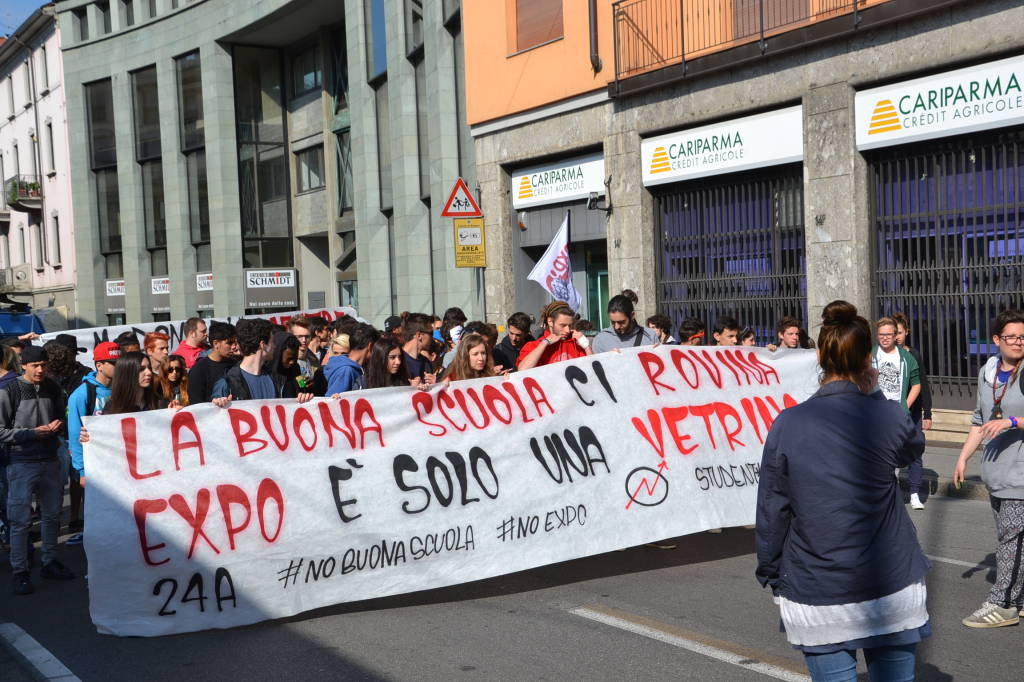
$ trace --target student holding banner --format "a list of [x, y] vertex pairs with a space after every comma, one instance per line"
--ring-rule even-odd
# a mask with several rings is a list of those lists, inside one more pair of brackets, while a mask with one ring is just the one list
[[518, 369], [524, 370], [594, 354], [589, 340], [582, 332], [573, 330], [575, 314], [569, 304], [564, 301], [552, 301], [540, 312], [546, 330], [540, 339], [527, 343], [521, 349], [519, 356]]
[[930, 568], [892, 474], [894, 467], [907, 466], [924, 448], [924, 437], [905, 410], [875, 390], [876, 372], [871, 368], [872, 336], [870, 325], [849, 302], [835, 301], [826, 306], [818, 342], [818, 358], [822, 372], [821, 387], [809, 400], [782, 411], [771, 427], [764, 446], [759, 478], [756, 531], [759, 583], [772, 588], [789, 643], [802, 652], [813, 680], [856, 681], [856, 651], [863, 649], [871, 681], [913, 680], [917, 644], [931, 634], [926, 603], [925, 576]]
[[477, 333], [469, 333], [462, 336], [444, 381], [446, 382], [495, 376], [495, 372], [492, 355], [485, 337]]

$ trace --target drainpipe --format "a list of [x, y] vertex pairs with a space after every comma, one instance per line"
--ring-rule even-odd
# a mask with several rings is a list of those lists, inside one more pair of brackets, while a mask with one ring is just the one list
[[597, 0], [589, 0], [589, 31], [590, 61], [595, 74], [602, 70], [603, 64], [599, 54], [598, 43], [597, 10]]

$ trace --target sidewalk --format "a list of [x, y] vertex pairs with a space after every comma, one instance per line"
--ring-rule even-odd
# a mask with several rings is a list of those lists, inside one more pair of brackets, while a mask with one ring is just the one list
[[[940, 445], [928, 445], [923, 456], [924, 471], [922, 489], [922, 499], [926, 496], [936, 496], [978, 500], [988, 500], [987, 490], [981, 480], [980, 471], [981, 456], [977, 452], [968, 462], [966, 479], [959, 490], [953, 486], [953, 474], [960, 451], [960, 447], [951, 447], [945, 443]], [[907, 485], [907, 469], [901, 469], [900, 480], [905, 489]]]

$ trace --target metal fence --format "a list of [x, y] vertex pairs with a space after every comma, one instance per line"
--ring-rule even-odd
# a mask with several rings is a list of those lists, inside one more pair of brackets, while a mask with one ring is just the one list
[[754, 329], [760, 346], [776, 340], [775, 325], [783, 315], [807, 320], [803, 210], [803, 182], [800, 164], [688, 183], [654, 196], [658, 243], [658, 309], [672, 319], [676, 328], [686, 317], [699, 317], [708, 324], [708, 335], [717, 317], [735, 316], [742, 326]]
[[875, 254], [876, 314], [906, 313], [912, 320], [911, 344], [920, 350], [929, 375], [936, 407], [973, 408], [979, 368], [996, 349], [991, 343], [991, 321], [1000, 310], [1024, 306], [1024, 132], [1019, 130], [990, 135], [934, 141], [910, 148], [899, 148], [874, 157], [871, 162], [876, 239]]
[[858, 22], [858, 9], [885, 0], [620, 0], [613, 4], [613, 16], [616, 68], [616, 78], [621, 79], [704, 55], [708, 53], [760, 40], [764, 50], [766, 38], [811, 23], [849, 13], [854, 15], [852, 22]]

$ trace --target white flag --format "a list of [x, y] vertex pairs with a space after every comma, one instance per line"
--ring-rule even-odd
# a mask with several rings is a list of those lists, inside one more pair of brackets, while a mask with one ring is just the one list
[[568, 231], [569, 215], [567, 211], [566, 216], [554, 238], [527, 278], [537, 282], [557, 300], [565, 301], [575, 311], [579, 310], [581, 303], [581, 298], [571, 279], [572, 271], [568, 251]]

